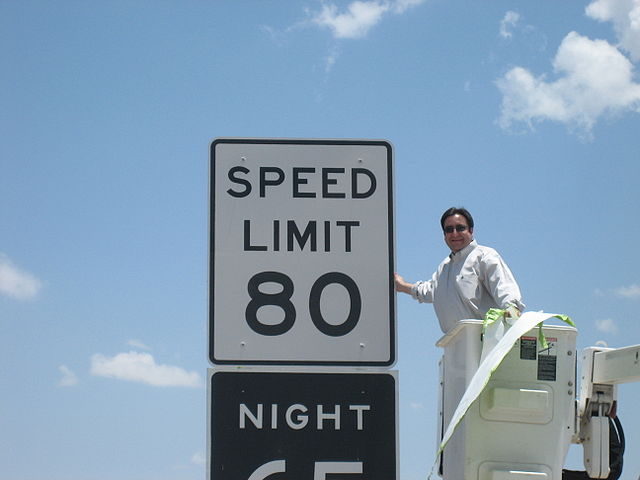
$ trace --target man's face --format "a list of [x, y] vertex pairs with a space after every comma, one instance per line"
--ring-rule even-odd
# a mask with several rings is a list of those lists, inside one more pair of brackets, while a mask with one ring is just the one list
[[[454, 214], [446, 218], [444, 224], [444, 231], [445, 241], [448, 246], [453, 252], [457, 252], [469, 245], [473, 239], [473, 230], [469, 228], [466, 218], [459, 214]], [[462, 232], [457, 230], [467, 227]], [[449, 233], [447, 232], [452, 229], [454, 230]]]

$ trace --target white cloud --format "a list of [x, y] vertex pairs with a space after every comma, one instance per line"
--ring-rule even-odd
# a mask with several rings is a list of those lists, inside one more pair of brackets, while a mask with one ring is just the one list
[[389, 10], [389, 4], [373, 1], [369, 2], [355, 1], [348, 5], [348, 11], [340, 14], [336, 5], [331, 4], [329, 5], [323, 5], [322, 11], [313, 17], [313, 22], [322, 27], [327, 27], [332, 30], [334, 37], [339, 38], [360, 38], [365, 36], [372, 27], [379, 23], [384, 13]]
[[158, 365], [151, 354], [131, 351], [127, 353], [120, 353], [112, 357], [106, 357], [100, 354], [94, 354], [91, 358], [91, 371], [92, 375], [138, 382], [154, 386], [200, 387], [201, 383], [198, 373], [194, 372], [189, 372], [179, 367], [167, 365]]
[[499, 32], [501, 37], [507, 39], [512, 37], [512, 29], [516, 26], [520, 19], [520, 14], [514, 11], [507, 11], [504, 17], [500, 23], [500, 28]]
[[329, 28], [332, 32], [334, 37], [340, 39], [352, 39], [364, 37], [375, 26], [381, 21], [384, 15], [390, 12], [401, 14], [407, 10], [424, 2], [426, 0], [403, 0], [387, 1], [371, 0], [367, 1], [357, 0], [349, 4], [345, 12], [340, 12], [336, 4], [324, 4], [322, 10], [311, 17], [311, 22], [321, 27]]
[[33, 298], [37, 295], [41, 287], [41, 282], [33, 275], [20, 269], [14, 265], [6, 255], [0, 253], [0, 293], [19, 300], [25, 300]]
[[503, 95], [499, 122], [502, 128], [510, 128], [514, 122], [523, 122], [531, 128], [536, 121], [550, 120], [560, 122], [579, 129], [589, 135], [593, 126], [602, 115], [619, 113], [627, 111], [637, 111], [640, 107], [640, 84], [633, 82], [633, 64], [613, 46], [602, 40], [592, 40], [572, 31], [565, 38], [559, 48], [553, 63], [554, 70], [560, 77], [554, 81], [548, 81], [544, 75], [537, 77], [523, 67], [515, 67], [498, 80], [497, 84]]
[[[634, 82], [634, 66], [632, 62], [640, 60], [640, 0], [594, 0], [586, 7], [585, 14], [598, 21], [612, 23], [618, 39], [617, 47], [603, 40], [592, 40], [573, 32], [567, 35], [560, 46], [553, 64], [557, 80], [551, 81], [544, 75], [536, 76], [522, 67], [513, 68], [496, 82], [503, 95], [499, 124], [506, 129], [517, 123], [523, 123], [531, 128], [537, 122], [548, 120], [559, 122], [590, 136], [593, 127], [602, 116], [640, 111], [640, 84]], [[515, 26], [520, 17], [514, 12], [507, 12], [501, 24], [501, 35], [506, 38], [512, 37], [510, 27]], [[628, 52], [631, 61], [620, 51]]]
[[636, 284], [631, 284], [633, 285], [619, 287], [614, 290], [614, 294], [620, 297], [628, 298], [633, 299], [640, 298], [640, 285]]
[[65, 387], [69, 387], [74, 386], [78, 384], [78, 379], [76, 374], [65, 365], [60, 365], [58, 368], [62, 375], [62, 378], [58, 382], [58, 386]]
[[618, 328], [616, 324], [613, 319], [608, 318], [604, 319], [596, 320], [596, 329], [602, 332], [615, 334], [618, 332]]
[[632, 60], [636, 61], [640, 60], [640, 0], [595, 0], [587, 6], [585, 11], [588, 16], [596, 20], [604, 22], [612, 22], [617, 36], [619, 40], [619, 46], [630, 54]]

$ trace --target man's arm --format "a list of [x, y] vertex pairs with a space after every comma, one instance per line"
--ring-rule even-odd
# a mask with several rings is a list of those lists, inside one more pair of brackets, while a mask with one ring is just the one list
[[433, 303], [433, 292], [434, 280], [428, 281], [419, 281], [415, 283], [411, 283], [404, 280], [404, 278], [396, 273], [394, 277], [396, 291], [411, 295], [414, 299], [421, 303]]

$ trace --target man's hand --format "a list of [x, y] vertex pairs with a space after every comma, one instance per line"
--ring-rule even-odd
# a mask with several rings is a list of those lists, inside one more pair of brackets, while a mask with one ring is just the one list
[[519, 309], [514, 305], [512, 303], [505, 311], [505, 318], [508, 319], [512, 319], [512, 322], [516, 320], [520, 317], [521, 313]]
[[395, 288], [397, 292], [400, 292], [410, 294], [413, 286], [414, 285], [410, 283], [405, 281], [403, 277], [396, 273], [394, 273], [394, 278]]

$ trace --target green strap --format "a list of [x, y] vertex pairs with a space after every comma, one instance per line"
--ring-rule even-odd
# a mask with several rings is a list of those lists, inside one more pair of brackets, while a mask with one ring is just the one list
[[508, 310], [504, 309], [490, 308], [485, 315], [483, 322], [483, 326], [482, 331], [485, 332], [487, 327], [497, 321], [504, 319], [507, 311]]

